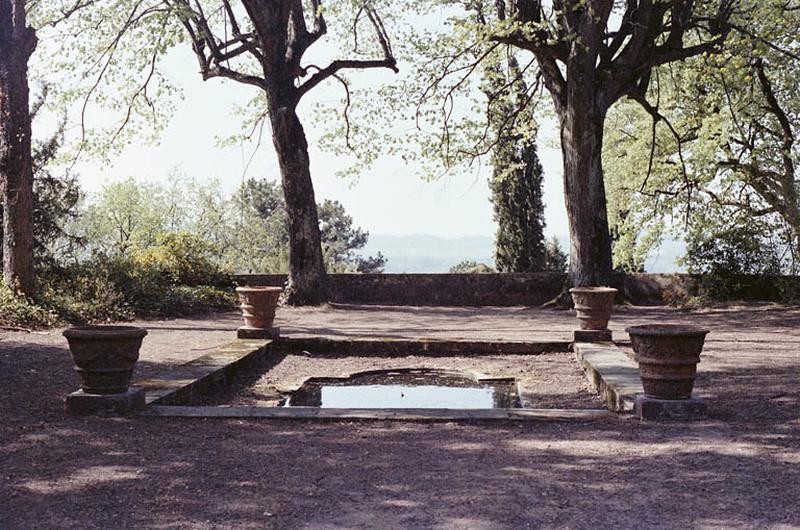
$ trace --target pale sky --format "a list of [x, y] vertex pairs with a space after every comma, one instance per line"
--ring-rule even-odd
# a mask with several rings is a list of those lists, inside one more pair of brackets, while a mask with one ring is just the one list
[[[315, 101], [338, 101], [342, 98], [341, 88], [332, 82], [319, 86], [304, 99], [301, 110], [310, 145], [311, 170], [318, 201], [325, 199], [339, 200], [353, 217], [356, 224], [372, 233], [396, 235], [427, 234], [450, 238], [474, 235], [492, 236], [495, 232], [487, 182], [491, 169], [485, 165], [479, 172], [451, 174], [436, 182], [425, 182], [416, 177], [417, 168], [404, 166], [397, 160], [385, 156], [356, 181], [346, 180], [333, 175], [344, 163], [335, 156], [317, 149], [316, 142], [323, 131], [316, 130], [311, 115]], [[170, 51], [167, 64], [171, 79], [183, 88], [185, 98], [179, 105], [162, 135], [159, 145], [135, 143], [128, 147], [107, 166], [95, 160], [82, 159], [75, 167], [83, 187], [90, 192], [99, 190], [105, 183], [130, 177], [164, 182], [171, 173], [178, 172], [202, 181], [219, 178], [229, 193], [241, 182], [253, 146], [218, 148], [216, 138], [229, 136], [240, 131], [241, 117], [233, 113], [234, 106], [248, 103], [256, 89], [223, 79], [203, 82], [197, 72], [197, 62], [186, 46]], [[540, 154], [545, 171], [545, 196], [548, 233], [562, 236], [568, 233], [561, 183], [561, 158], [558, 149], [540, 147]], [[246, 176], [279, 180], [277, 163], [267, 128], [264, 141], [246, 171]], [[391, 77], [379, 72], [365, 71], [351, 73], [350, 78], [364, 84], [383, 82]], [[543, 124], [540, 145], [554, 145], [552, 138], [556, 133], [552, 124]], [[108, 122], [108, 116], [90, 114], [87, 121]], [[42, 60], [39, 53], [32, 60]]]

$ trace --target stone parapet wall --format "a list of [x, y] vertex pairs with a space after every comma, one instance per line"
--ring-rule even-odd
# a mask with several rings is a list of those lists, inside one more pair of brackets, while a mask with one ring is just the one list
[[675, 300], [679, 300], [698, 295], [701, 289], [699, 278], [693, 275], [681, 273], [636, 273], [634, 274], [621, 274], [616, 277], [615, 286], [623, 292], [625, 300], [635, 305], [662, 305]]
[[[433, 306], [539, 306], [555, 298], [563, 289], [566, 279], [566, 274], [552, 273], [469, 274], [408, 273], [392, 274], [329, 274], [331, 302], [351, 304]], [[636, 305], [659, 305], [701, 294], [700, 277], [687, 274], [658, 274], [642, 273], [616, 276], [613, 286], [624, 292], [625, 300]], [[742, 283], [752, 287], [745, 290], [744, 299], [755, 301], [778, 301], [780, 288], [795, 286], [800, 293], [800, 277], [742, 277]], [[235, 276], [240, 285], [284, 286], [288, 276], [279, 274], [247, 274]]]
[[[329, 274], [331, 301], [338, 303], [384, 305], [442, 306], [535, 306], [543, 304], [557, 296], [563, 287], [567, 275], [556, 273], [533, 273], [527, 274]], [[238, 275], [235, 280], [242, 285], [283, 286], [286, 281], [286, 275]]]

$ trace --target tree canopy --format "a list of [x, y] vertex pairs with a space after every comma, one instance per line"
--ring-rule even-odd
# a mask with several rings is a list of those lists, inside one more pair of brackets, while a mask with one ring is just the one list
[[800, 21], [800, 9], [786, 2], [743, 2], [739, 8], [749, 16], [747, 24], [734, 22], [731, 35], [720, 54], [699, 56], [676, 68], [658, 68], [648, 96], [657, 102], [658, 112], [648, 112], [626, 105], [616, 109], [609, 121], [608, 131], [610, 139], [606, 160], [609, 168], [610, 212], [618, 239], [615, 248], [616, 263], [627, 268], [640, 266], [643, 255], [657, 245], [665, 232], [688, 232], [689, 253], [722, 234], [732, 234], [730, 221], [757, 227], [771, 242], [764, 245], [783, 247], [782, 268], [794, 272], [798, 258], [798, 226], [800, 175], [797, 166], [800, 154], [796, 140], [800, 116], [796, 73], [800, 67], [796, 29]]

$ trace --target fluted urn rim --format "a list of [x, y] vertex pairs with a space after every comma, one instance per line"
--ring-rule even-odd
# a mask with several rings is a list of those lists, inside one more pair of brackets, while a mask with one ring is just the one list
[[254, 292], [279, 292], [283, 291], [283, 287], [267, 286], [240, 286], [236, 288], [236, 293], [241, 292], [245, 293]]
[[604, 286], [588, 286], [586, 287], [574, 287], [569, 289], [569, 293], [587, 294], [596, 293], [617, 293], [618, 289], [610, 287]]
[[63, 336], [69, 339], [77, 339], [90, 340], [94, 339], [98, 340], [115, 339], [135, 339], [145, 337], [149, 332], [144, 328], [133, 326], [107, 325], [85, 325], [71, 327], [63, 331]]
[[624, 330], [630, 335], [658, 337], [704, 337], [710, 330], [695, 325], [681, 324], [648, 324], [646, 325], [631, 326]]

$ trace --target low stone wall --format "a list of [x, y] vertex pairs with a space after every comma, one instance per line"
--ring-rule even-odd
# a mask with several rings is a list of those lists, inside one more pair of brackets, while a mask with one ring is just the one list
[[[526, 274], [329, 274], [331, 301], [338, 303], [382, 305], [444, 306], [538, 306], [556, 297], [564, 286], [566, 275], [557, 273], [532, 273]], [[283, 286], [286, 282], [286, 275], [238, 275], [235, 280], [243, 285]]]
[[679, 300], [698, 295], [700, 291], [700, 282], [697, 276], [679, 273], [637, 273], [635, 274], [626, 274], [617, 276], [614, 286], [621, 290], [624, 294], [624, 299], [635, 305], [662, 305], [673, 300]]
[[[353, 304], [430, 306], [539, 306], [555, 298], [564, 287], [567, 275], [556, 273], [473, 274], [429, 274], [329, 274], [331, 302]], [[623, 291], [625, 300], [636, 305], [660, 305], [700, 294], [702, 290], [700, 277], [687, 274], [642, 274], [617, 275], [612, 285]], [[740, 278], [742, 299], [753, 301], [778, 301], [782, 291], [791, 288], [800, 293], [800, 277], [751, 277]], [[263, 274], [236, 275], [237, 282], [242, 285], [284, 286], [287, 280], [287, 275]]]

